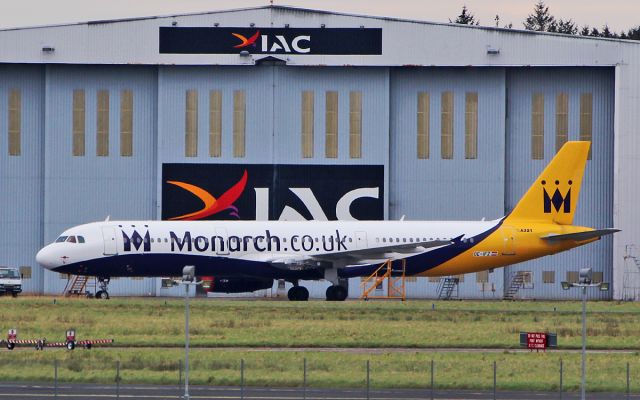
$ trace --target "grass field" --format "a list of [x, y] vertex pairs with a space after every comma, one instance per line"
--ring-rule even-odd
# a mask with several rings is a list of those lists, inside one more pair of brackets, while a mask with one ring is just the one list
[[[194, 384], [238, 385], [240, 358], [245, 360], [245, 376], [247, 385], [298, 386], [302, 384], [302, 361], [307, 358], [309, 386], [362, 387], [365, 377], [365, 362], [370, 359], [372, 386], [377, 387], [429, 387], [430, 361], [435, 361], [436, 386], [440, 388], [486, 389], [492, 387], [492, 362], [497, 361], [499, 389], [557, 390], [559, 382], [559, 358], [564, 357], [564, 387], [573, 391], [579, 387], [580, 355], [575, 353], [517, 353], [507, 350], [518, 347], [518, 332], [523, 331], [557, 331], [560, 348], [580, 348], [580, 302], [533, 302], [469, 301], [349, 302], [339, 303], [314, 301], [306, 303], [270, 301], [193, 300], [191, 304], [191, 346], [229, 347], [229, 350], [193, 349], [190, 379]], [[107, 301], [21, 297], [0, 299], [0, 319], [3, 329], [18, 328], [21, 339], [46, 337], [49, 341], [62, 340], [66, 329], [75, 327], [79, 338], [114, 338], [118, 346], [184, 346], [184, 302], [180, 299], [114, 299]], [[116, 361], [120, 360], [123, 383], [177, 383], [182, 352], [179, 348], [149, 349], [130, 349], [117, 348], [68, 351], [62, 349], [39, 352], [30, 350], [0, 351], [0, 381], [50, 381], [53, 376], [53, 360], [58, 359], [61, 381], [114, 382]], [[640, 320], [640, 303], [591, 302], [588, 307], [589, 348], [633, 349], [629, 354], [590, 354], [588, 361], [588, 390], [621, 392], [626, 389], [626, 363], [630, 364], [632, 375], [638, 377], [640, 368], [640, 339], [637, 333]], [[252, 351], [232, 348], [261, 346], [304, 347], [406, 347], [410, 348], [449, 347], [483, 347], [505, 349], [501, 352], [383, 352], [379, 354], [310, 351], [302, 352]], [[639, 383], [632, 379], [632, 390], [640, 391]]]
[[[564, 389], [577, 391], [580, 384], [580, 355], [575, 353], [515, 353], [511, 352], [483, 353], [463, 352], [356, 354], [350, 353], [320, 352], [227, 351], [196, 349], [191, 351], [190, 384], [240, 385], [240, 359], [244, 360], [245, 384], [249, 386], [300, 387], [303, 381], [303, 359], [307, 358], [307, 382], [310, 387], [364, 387], [366, 376], [366, 361], [370, 360], [371, 386], [375, 388], [429, 388], [431, 359], [435, 361], [434, 375], [436, 387], [440, 389], [491, 389], [493, 382], [493, 361], [497, 366], [497, 386], [499, 390], [531, 390], [554, 391], [559, 388], [559, 360], [562, 355], [564, 366]], [[177, 384], [183, 352], [179, 349], [95, 349], [90, 351], [78, 350], [71, 352], [65, 350], [0, 352], [0, 375], [4, 381], [53, 381], [55, 358], [58, 363], [58, 380], [70, 382], [115, 383], [116, 362], [120, 361], [121, 383]], [[637, 377], [640, 370], [640, 355], [635, 354], [592, 354], [588, 356], [588, 391], [624, 392], [626, 388], [626, 363], [629, 363], [633, 376]], [[640, 381], [632, 379], [631, 391], [640, 392]]]
[[[366, 302], [352, 301], [341, 303], [317, 301], [302, 303], [274, 301], [235, 301], [203, 299], [191, 302], [191, 322], [192, 344], [198, 346], [371, 347], [466, 347], [517, 348], [519, 331], [548, 331], [557, 333], [560, 348], [580, 348], [581, 325], [580, 302], [540, 302], [464, 301], [432, 302], [428, 301], [388, 302]], [[120, 346], [179, 346], [183, 344], [184, 304], [181, 299], [114, 299], [102, 302], [90, 299], [57, 299], [42, 297], [0, 298], [0, 330], [17, 328], [21, 338], [62, 339], [65, 330], [70, 327], [77, 328], [79, 340], [86, 336], [114, 338]], [[589, 347], [596, 349], [640, 349], [640, 303], [591, 302], [588, 306], [588, 325]]]

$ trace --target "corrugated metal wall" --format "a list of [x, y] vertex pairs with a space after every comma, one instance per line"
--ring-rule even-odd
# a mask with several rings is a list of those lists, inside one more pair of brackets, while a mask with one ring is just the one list
[[[49, 66], [47, 70], [45, 143], [44, 228], [44, 242], [51, 242], [62, 231], [72, 226], [92, 221], [104, 220], [108, 215], [113, 219], [154, 219], [155, 192], [156, 122], [156, 74], [154, 68], [145, 67]], [[120, 156], [120, 124], [121, 96], [123, 90], [131, 90], [133, 94], [133, 153], [132, 157]], [[72, 155], [73, 107], [73, 89], [85, 90], [85, 156]], [[109, 94], [108, 134], [109, 138], [108, 156], [97, 156], [97, 97], [100, 90], [106, 90]], [[140, 280], [118, 279], [110, 285], [111, 294], [154, 294], [155, 284], [153, 279]], [[66, 282], [59, 274], [46, 271], [44, 291], [48, 293], [61, 293]]]
[[[28, 266], [32, 267], [32, 278], [24, 280], [23, 291], [40, 293], [43, 288], [43, 270], [35, 262], [35, 254], [42, 246], [43, 199], [42, 192], [44, 120], [44, 67], [29, 65], [1, 65], [0, 71], [0, 145], [0, 265], [13, 267]], [[20, 148], [19, 155], [9, 155], [9, 124], [8, 115], [10, 91], [16, 89], [20, 91]]]
[[[505, 71], [501, 68], [398, 68], [392, 70], [391, 77], [390, 163], [389, 212], [390, 219], [400, 219], [403, 215], [414, 220], [467, 220], [494, 219], [503, 216], [504, 183]], [[477, 159], [467, 159], [465, 152], [465, 99], [467, 93], [478, 93]], [[453, 92], [453, 159], [443, 159], [441, 152], [441, 130], [442, 92]], [[429, 93], [429, 159], [419, 159], [417, 153], [417, 113], [419, 92]], [[493, 273], [484, 285], [476, 282], [475, 274], [469, 274], [459, 286], [460, 297], [494, 297], [495, 289], [502, 286], [502, 275]], [[426, 278], [407, 284], [407, 293], [412, 297], [436, 297], [438, 282], [429, 282]]]
[[[507, 88], [506, 187], [506, 210], [511, 210], [533, 181], [555, 154], [556, 122], [556, 96], [560, 93], [566, 93], [568, 97], [569, 140], [579, 140], [580, 122], [580, 96], [584, 93], [593, 93], [593, 134], [592, 159], [588, 161], [574, 224], [596, 227], [613, 227], [614, 103], [614, 70], [610, 68], [522, 68], [507, 70]], [[533, 271], [533, 281], [530, 289], [521, 290], [518, 296], [529, 298], [579, 298], [578, 290], [562, 291], [560, 282], [567, 279], [566, 272], [588, 267], [603, 274], [604, 282], [612, 281], [612, 237], [608, 236], [600, 241], [563, 253], [510, 267], [504, 269], [506, 283], [516, 271]], [[532, 97], [535, 92], [544, 95], [544, 159], [532, 161], [531, 150], [532, 144], [531, 133]], [[543, 283], [543, 271], [555, 271], [555, 283]], [[593, 290], [588, 294], [594, 298], [610, 298], [612, 293]]]

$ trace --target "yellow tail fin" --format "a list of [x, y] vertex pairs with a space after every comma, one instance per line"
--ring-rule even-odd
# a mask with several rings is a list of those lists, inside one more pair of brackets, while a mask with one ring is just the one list
[[566, 142], [521, 199], [513, 210], [508, 216], [506, 220], [533, 220], [547, 222], [552, 222], [563, 225], [572, 225], [590, 145], [587, 141]]

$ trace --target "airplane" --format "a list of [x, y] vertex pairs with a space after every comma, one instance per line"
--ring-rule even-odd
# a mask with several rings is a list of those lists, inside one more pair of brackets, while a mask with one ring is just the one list
[[194, 265], [199, 276], [214, 276], [213, 291], [228, 292], [245, 292], [271, 288], [275, 279], [281, 279], [294, 283], [288, 294], [289, 301], [306, 301], [309, 297], [309, 290], [299, 284], [300, 280], [326, 280], [332, 283], [326, 291], [326, 300], [341, 301], [348, 297], [348, 277], [371, 276], [381, 264], [390, 260], [396, 265], [404, 262], [406, 276], [449, 276], [497, 268], [557, 253], [595, 241], [619, 230], [610, 228], [598, 229], [572, 225], [591, 142], [566, 142], [510, 213], [496, 220], [483, 221], [111, 221], [95, 222], [70, 228], [36, 254], [37, 262], [47, 269], [64, 274], [96, 276], [101, 284], [95, 297], [108, 299], [108, 284], [111, 277], [163, 277], [180, 276], [184, 266]]

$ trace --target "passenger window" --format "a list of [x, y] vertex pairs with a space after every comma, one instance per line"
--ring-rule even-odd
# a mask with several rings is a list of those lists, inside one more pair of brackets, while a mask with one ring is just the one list
[[85, 243], [85, 240], [83, 236], [78, 236], [77, 238], [79, 243]]
[[72, 243], [76, 243], [76, 239], [75, 236], [70, 236], [67, 238], [67, 242]]

